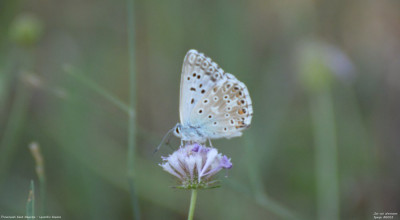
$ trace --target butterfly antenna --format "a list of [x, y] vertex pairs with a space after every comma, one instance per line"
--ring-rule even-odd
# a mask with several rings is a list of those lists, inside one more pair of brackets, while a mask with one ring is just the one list
[[[167, 139], [165, 138], [170, 137], [170, 134], [174, 131], [175, 127], [171, 129], [167, 132], [167, 133], [163, 138], [159, 145], [157, 147], [154, 151], [153, 154], [154, 154], [160, 149], [163, 144], [164, 143], [168, 143], [164, 141]], [[168, 138], [168, 142], [169, 144], [169, 140]]]
[[164, 143], [172, 150], [174, 150], [170, 144], [170, 141], [172, 136], [170, 134], [166, 142]]

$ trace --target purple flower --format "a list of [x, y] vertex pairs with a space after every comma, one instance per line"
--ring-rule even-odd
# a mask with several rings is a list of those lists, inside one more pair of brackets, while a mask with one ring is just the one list
[[162, 157], [164, 162], [160, 165], [164, 170], [177, 177], [181, 183], [180, 188], [190, 189], [205, 188], [211, 188], [211, 185], [217, 181], [212, 181], [213, 176], [223, 169], [229, 169], [233, 166], [229, 158], [219, 153], [217, 149], [203, 146], [199, 144], [196, 143], [192, 144], [188, 144], [180, 148], [167, 157]]

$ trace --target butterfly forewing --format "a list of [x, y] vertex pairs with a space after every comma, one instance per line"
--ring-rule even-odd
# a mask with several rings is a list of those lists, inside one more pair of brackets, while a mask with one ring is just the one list
[[190, 50], [186, 55], [184, 61], [182, 69], [181, 79], [180, 102], [180, 120], [183, 125], [188, 124], [190, 120], [190, 115], [193, 109], [196, 105], [209, 90], [216, 85], [217, 81], [212, 77], [214, 77], [213, 73], [220, 68], [209, 58], [204, 56], [203, 54], [199, 53], [195, 50]]

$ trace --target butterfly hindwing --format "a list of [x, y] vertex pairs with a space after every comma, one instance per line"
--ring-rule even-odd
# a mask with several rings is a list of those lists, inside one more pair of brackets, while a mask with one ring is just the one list
[[243, 133], [240, 132], [245, 129], [250, 125], [253, 113], [251, 100], [246, 86], [232, 75], [227, 72], [224, 76], [226, 79], [217, 84], [203, 96], [201, 100], [194, 108], [190, 116], [190, 120], [194, 125], [199, 124], [201, 128], [201, 133], [205, 135], [209, 139], [214, 139], [223, 137], [228, 138], [239, 136]]

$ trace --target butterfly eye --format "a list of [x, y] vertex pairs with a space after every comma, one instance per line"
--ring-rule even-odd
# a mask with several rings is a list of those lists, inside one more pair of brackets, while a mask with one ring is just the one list
[[216, 96], [215, 95], [213, 99], [215, 102], [218, 101], [218, 97]]
[[225, 114], [225, 118], [229, 118], [231, 116], [229, 115], [231, 114], [227, 113]]
[[203, 109], [199, 109], [198, 114], [202, 114], [203, 113]]
[[234, 125], [234, 123], [235, 125], [234, 120], [231, 119], [230, 122], [231, 125]]
[[177, 134], [181, 133], [180, 132], [178, 126], [175, 131], [176, 131]]
[[205, 104], [206, 104], [210, 101], [208, 99], [204, 99], [203, 102]]
[[229, 98], [226, 94], [223, 98], [225, 100], [227, 100]]
[[213, 117], [210, 113], [210, 115], [208, 115], [208, 118], [211, 119]]
[[204, 94], [205, 92], [204, 88], [202, 91], [201, 89], [201, 93]]

